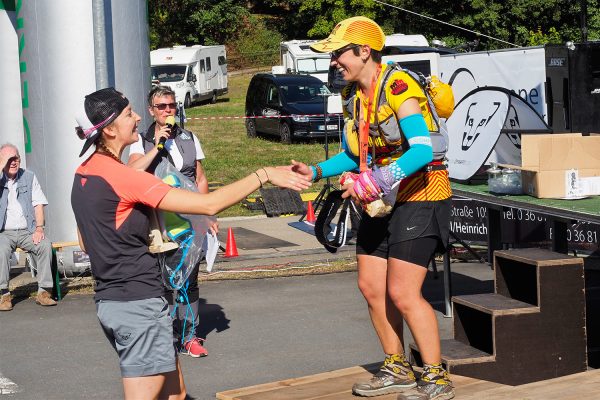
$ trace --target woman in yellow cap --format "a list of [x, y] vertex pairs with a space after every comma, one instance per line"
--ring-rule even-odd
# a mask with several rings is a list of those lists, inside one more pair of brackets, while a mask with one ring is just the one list
[[[390, 393], [401, 392], [398, 398], [403, 400], [450, 399], [455, 395], [447, 372], [442, 367], [438, 327], [434, 310], [422, 296], [421, 291], [428, 265], [436, 250], [444, 250], [448, 242], [451, 190], [443, 155], [435, 154], [430, 134], [433, 122], [426, 97], [420, 85], [405, 72], [380, 63], [386, 36], [376, 22], [364, 17], [353, 17], [338, 23], [329, 37], [310, 46], [317, 52], [331, 52], [331, 64], [349, 84], [342, 92], [346, 124], [343, 143], [344, 151], [326, 161], [313, 166], [293, 161], [293, 170], [315, 180], [359, 169], [359, 174], [343, 175], [341, 180], [346, 197], [351, 196], [365, 207], [357, 238], [358, 285], [368, 304], [371, 319], [386, 356], [384, 363], [370, 381], [353, 385], [353, 393], [362, 396], [375, 396]], [[406, 359], [402, 342], [403, 319], [407, 323], [419, 348], [425, 366], [418, 385], [412, 368]], [[386, 196], [393, 199], [391, 210], [375, 216], [376, 205]]]

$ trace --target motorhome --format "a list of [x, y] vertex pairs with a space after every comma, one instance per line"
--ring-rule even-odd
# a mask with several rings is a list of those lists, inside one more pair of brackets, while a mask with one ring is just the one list
[[387, 35], [386, 34], [385, 47], [398, 46], [402, 46], [423, 47], [430, 46], [425, 36], [418, 34], [410, 34], [410, 35], [399, 33]]
[[280, 57], [281, 65], [272, 67], [272, 73], [277, 74], [307, 74], [319, 78], [322, 82], [327, 82], [330, 59], [329, 53], [321, 53], [315, 52], [309, 47], [316, 40], [291, 40], [280, 43]]
[[400, 61], [405, 68], [428, 75], [439, 75], [439, 57], [442, 55], [457, 53], [454, 50], [440, 45], [433, 47], [423, 35], [417, 35], [393, 34], [386, 36], [385, 46], [382, 52], [382, 62], [396, 61]]
[[151, 51], [151, 72], [153, 83], [169, 86], [176, 94], [176, 101], [182, 103], [186, 109], [194, 102], [209, 100], [214, 104], [218, 97], [228, 92], [227, 62], [225, 49], [224, 45], [208, 46], [194, 45], [192, 46], [176, 46], [168, 48], [163, 48]]

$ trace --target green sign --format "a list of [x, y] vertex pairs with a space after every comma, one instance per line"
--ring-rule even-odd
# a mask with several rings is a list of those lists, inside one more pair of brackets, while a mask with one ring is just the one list
[[15, 11], [15, 1], [13, 0], [0, 0], [0, 10], [13, 11]]
[[[23, 60], [23, 55], [22, 53], [25, 47], [25, 36], [23, 32], [19, 32], [24, 28], [24, 20], [20, 14], [22, 7], [22, 0], [17, 0], [16, 7], [14, 1], [12, 3], [15, 10], [17, 18], [16, 23], [16, 27], [19, 39], [19, 47], [20, 73], [22, 74], [26, 72], [26, 61]], [[23, 122], [25, 137], [25, 152], [30, 153], [32, 148], [31, 143], [31, 136], [28, 122], [24, 112], [23, 115]], [[22, 105], [23, 111], [29, 107], [28, 90], [28, 81], [24, 79], [22, 86]], [[7, 0], [0, 0], [0, 4], [7, 4]]]

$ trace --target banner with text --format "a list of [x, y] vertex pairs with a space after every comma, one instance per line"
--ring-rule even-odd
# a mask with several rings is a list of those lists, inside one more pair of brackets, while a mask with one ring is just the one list
[[[550, 247], [553, 233], [551, 221], [542, 214], [522, 209], [509, 207], [503, 209], [501, 222], [502, 242], [518, 247], [524, 247], [537, 245]], [[458, 238], [469, 243], [487, 243], [488, 228], [487, 221], [487, 208], [485, 203], [469, 199], [454, 197], [452, 203], [450, 229]], [[582, 222], [568, 226], [567, 237], [570, 250], [582, 251], [588, 253], [599, 251], [600, 225]]]

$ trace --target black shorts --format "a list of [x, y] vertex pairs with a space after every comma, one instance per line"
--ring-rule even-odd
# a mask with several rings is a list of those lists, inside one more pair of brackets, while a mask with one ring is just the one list
[[445, 250], [448, 242], [451, 199], [441, 201], [425, 202], [408, 202], [396, 204], [390, 215], [380, 218], [372, 218], [363, 213], [357, 236], [357, 255], [370, 255], [386, 259], [391, 257], [426, 267], [436, 251], [440, 252]]

